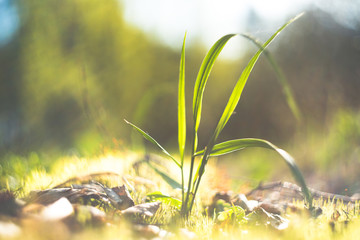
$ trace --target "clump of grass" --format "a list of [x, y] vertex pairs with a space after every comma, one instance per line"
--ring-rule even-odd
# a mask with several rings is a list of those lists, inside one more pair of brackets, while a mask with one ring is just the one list
[[[198, 151], [198, 131], [201, 119], [202, 103], [205, 87], [215, 61], [227, 42], [239, 34], [229, 34], [222, 37], [214, 44], [205, 57], [200, 68], [195, 84], [193, 96], [193, 127], [191, 133], [191, 148], [189, 177], [186, 184], [184, 174], [185, 169], [184, 165], [186, 138], [187, 135], [185, 110], [185, 42], [186, 36], [185, 34], [181, 53], [178, 90], [178, 140], [180, 161], [177, 160], [169, 153], [154, 139], [147, 133], [133, 124], [125, 120], [129, 124], [151, 142], [159, 148], [180, 168], [181, 176], [181, 185], [182, 195], [180, 212], [183, 217], [188, 217], [191, 213], [198, 190], [208, 162], [210, 157], [215, 156], [223, 155], [249, 147], [256, 147], [267, 148], [275, 151], [285, 160], [298, 184], [302, 187], [304, 197], [309, 207], [312, 208], [312, 198], [304, 179], [292, 156], [282, 149], [265, 140], [252, 138], [238, 139], [217, 143], [218, 138], [234, 111], [239, 101], [246, 83], [252, 70], [260, 56], [266, 48], [275, 38], [278, 34], [297, 18], [296, 17], [285, 24], [280, 28], [262, 45], [255, 41], [249, 36], [242, 34], [239, 35], [248, 38], [256, 43], [259, 49], [250, 60], [248, 64], [243, 71], [234, 88], [231, 94], [227, 104], [207, 145], [203, 150]], [[195, 169], [195, 158], [200, 157], [199, 165]]]
[[90, 158], [82, 158], [75, 156], [61, 156], [54, 158], [52, 163], [45, 167], [40, 164], [41, 158], [35, 153], [30, 154], [28, 158], [13, 155], [9, 158], [9, 162], [5, 162], [0, 165], [3, 170], [0, 180], [0, 188], [15, 191], [17, 197], [22, 198], [27, 197], [30, 192], [34, 190], [42, 190], [54, 187], [72, 178], [86, 176], [93, 173], [102, 173], [111, 172], [120, 176], [114, 176], [102, 177], [102, 180], [108, 180], [115, 186], [122, 183], [121, 177], [130, 169], [131, 162], [138, 157], [135, 153], [128, 153], [124, 154], [119, 152], [114, 152], [103, 155]]

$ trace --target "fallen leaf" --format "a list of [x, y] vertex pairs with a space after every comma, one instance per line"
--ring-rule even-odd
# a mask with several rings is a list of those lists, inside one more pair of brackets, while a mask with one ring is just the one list
[[46, 205], [51, 204], [64, 197], [68, 198], [69, 196], [78, 194], [82, 191], [80, 189], [64, 188], [59, 188], [55, 189], [49, 189], [41, 191], [34, 191], [30, 192], [28, 203], [36, 203]]
[[156, 212], [160, 206], [161, 204], [161, 202], [150, 202], [152, 203], [147, 203], [141, 204], [128, 208], [125, 210], [124, 210], [120, 212], [124, 215], [131, 216], [141, 215], [140, 216], [152, 217]]
[[255, 208], [259, 206], [259, 202], [255, 200], [248, 200], [246, 196], [243, 194], [238, 194], [234, 197], [233, 202], [233, 204], [239, 206], [245, 210], [249, 212], [252, 212]]
[[[135, 205], [135, 204], [132, 198], [131, 197], [129, 192], [125, 185], [121, 186], [119, 186], [111, 188], [111, 189], [121, 200], [122, 201], [118, 203], [118, 209], [122, 210], [126, 209]], [[108, 196], [110, 197], [109, 194]]]
[[28, 200], [29, 204], [36, 203], [44, 205], [48, 205], [53, 203], [58, 200], [64, 197], [68, 199], [72, 203], [76, 203], [91, 202], [92, 200], [96, 200], [106, 204], [110, 204], [109, 198], [103, 189], [99, 186], [92, 184], [87, 184], [83, 185], [75, 185], [71, 188], [63, 188], [49, 189], [42, 191], [35, 191], [31, 192]]
[[259, 205], [259, 206], [269, 213], [271, 213], [281, 215], [284, 211], [285, 210], [281, 209], [281, 206], [280, 205], [266, 202], [264, 202]]
[[250, 214], [247, 217], [250, 222], [255, 222], [266, 225], [269, 225], [278, 230], [283, 230], [287, 228], [289, 224], [289, 220], [284, 218], [277, 214], [269, 213], [262, 208], [258, 207]]
[[[135, 205], [125, 185], [111, 188], [109, 188], [98, 182], [91, 182], [90, 184], [80, 185], [73, 185], [73, 188], [80, 189], [84, 189], [84, 191], [89, 191], [87, 190], [91, 189], [101, 194], [105, 194], [110, 203], [111, 203], [114, 208], [121, 210], [125, 210], [125, 209]], [[103, 198], [106, 196], [101, 196]]]

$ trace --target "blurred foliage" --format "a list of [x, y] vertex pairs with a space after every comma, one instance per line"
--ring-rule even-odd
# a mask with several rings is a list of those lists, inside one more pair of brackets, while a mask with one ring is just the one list
[[[360, 103], [359, 95], [360, 87], [358, 63], [360, 62], [360, 49], [358, 43], [360, 32], [360, 26], [356, 29], [348, 29], [334, 21], [329, 14], [314, 10], [308, 12], [293, 26], [283, 33], [270, 49], [283, 71], [294, 91], [295, 97], [304, 116], [302, 125], [298, 126], [285, 103], [281, 88], [276, 84], [271, 84], [275, 81], [275, 75], [264, 58], [260, 61], [255, 70], [240, 103], [241, 112], [247, 112], [246, 116], [235, 116], [233, 127], [228, 129], [235, 134], [250, 137], [262, 137], [274, 142], [287, 142], [299, 131], [304, 131], [308, 128], [317, 131], [322, 131], [331, 124], [332, 117], [339, 109], [344, 108], [355, 110], [359, 109]], [[266, 99], [266, 104], [261, 103]]]
[[[107, 146], [118, 147], [131, 142], [131, 131], [123, 122], [124, 117], [147, 130], [167, 148], [176, 146], [176, 94], [180, 50], [167, 47], [125, 22], [119, 1], [81, 0], [76, 1], [66, 0], [41, 1], [31, 0], [17, 0], [20, 26], [12, 41], [0, 49], [0, 151], [2, 155], [10, 151], [26, 154], [32, 151], [75, 151], [81, 154], [93, 154]], [[339, 109], [346, 108], [350, 112], [359, 108], [360, 76], [358, 64], [360, 60], [360, 27], [350, 29], [333, 20], [329, 14], [313, 9], [289, 29], [283, 33], [270, 49], [289, 81], [304, 117], [302, 125], [297, 124], [277, 83], [275, 74], [266, 60], [262, 58], [255, 68], [238, 107], [239, 114], [234, 115], [222, 135], [222, 139], [233, 137], [255, 137], [268, 139], [278, 145], [285, 143], [291, 145], [291, 139], [306, 129], [325, 131], [332, 123], [332, 117]], [[248, 54], [238, 60], [223, 60], [216, 63], [208, 85], [203, 110], [204, 116], [200, 128], [200, 145], [206, 144], [201, 140], [208, 139], [227, 100], [228, 95], [255, 47], [251, 47]], [[187, 103], [191, 99], [193, 82], [205, 52], [200, 45], [189, 45], [186, 55]], [[255, 26], [261, 26], [261, 20], [255, 17], [250, 22]], [[336, 130], [329, 139], [337, 139], [337, 134]], [[350, 146], [357, 145], [356, 139]], [[333, 156], [338, 153], [326, 152]], [[3, 157], [1, 161], [7, 161], [7, 157]], [[338, 151], [347, 151], [346, 147]]]
[[2, 157], [2, 163], [0, 166], [0, 189], [10, 189], [16, 191], [21, 191], [26, 179], [31, 173], [33, 171], [37, 168], [37, 171], [44, 171], [49, 170], [49, 168], [51, 161], [45, 157], [39, 157], [39, 155], [33, 152], [27, 155], [26, 157], [13, 154], [7, 154]]
[[[297, 162], [304, 171], [308, 183], [310, 187], [330, 192], [339, 193], [351, 196], [352, 194], [360, 192], [360, 179], [359, 175], [360, 161], [360, 111], [355, 112], [351, 110], [341, 109], [333, 115], [331, 122], [321, 131], [316, 131], [311, 127], [301, 132], [297, 133], [293, 140], [289, 142], [283, 147], [296, 156]], [[228, 156], [220, 157], [218, 162], [219, 168], [225, 168], [233, 181], [233, 190], [241, 186], [248, 185], [255, 188], [260, 182], [272, 180], [277, 181], [289, 181], [291, 177], [287, 170], [286, 165], [281, 163], [281, 159], [271, 151], [260, 149], [247, 149]]]
[[92, 134], [92, 138], [98, 138], [99, 142], [107, 141], [113, 137], [123, 137], [121, 124], [124, 117], [131, 117], [137, 104], [149, 87], [151, 89], [155, 79], [158, 86], [176, 78], [178, 57], [173, 51], [148, 40], [141, 32], [128, 26], [124, 22], [117, 1], [93, 1], [18, 1], [21, 19], [21, 27], [15, 40], [3, 49], [2, 62], [9, 64], [3, 68], [8, 72], [1, 77], [1, 81], [6, 87], [1, 95], [3, 99], [1, 111], [2, 128], [1, 148], [10, 147], [16, 150], [58, 147], [64, 149], [71, 147], [88, 132], [97, 132], [97, 137]]
[[332, 127], [327, 131], [329, 132], [326, 138], [324, 138], [323, 143], [325, 149], [319, 153], [318, 162], [326, 166], [336, 164], [340, 161], [345, 165], [351, 164], [352, 161], [358, 161], [360, 156], [359, 154], [360, 148], [360, 113], [354, 113], [344, 110], [343, 110], [338, 113], [334, 116]]
[[308, 173], [311, 173], [311, 175], [320, 177], [317, 183], [319, 187], [326, 188], [326, 190], [351, 195], [360, 191], [360, 179], [358, 170], [360, 167], [360, 111], [354, 112], [350, 110], [342, 109], [337, 112], [329, 125], [323, 133], [316, 132], [308, 133], [307, 141], [303, 144], [302, 151], [306, 147], [307, 149], [300, 154], [300, 149], [293, 149], [298, 152], [302, 159], [307, 165]]

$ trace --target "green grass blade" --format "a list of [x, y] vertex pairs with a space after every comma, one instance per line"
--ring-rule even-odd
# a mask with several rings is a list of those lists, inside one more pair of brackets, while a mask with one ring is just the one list
[[223, 129], [227, 123], [229, 119], [233, 113], [240, 99], [241, 95], [249, 76], [257, 61], [261, 54], [265, 49], [275, 38], [279, 33], [291, 23], [296, 20], [299, 16], [292, 19], [286, 23], [275, 32], [262, 46], [255, 54], [251, 59], [246, 67], [243, 71], [234, 88], [230, 97], [223, 113], [213, 134], [213, 135], [208, 144], [205, 152], [201, 161], [200, 165], [206, 164], [207, 159], [220, 133]]
[[[250, 138], [246, 138], [244, 139], [240, 139], [232, 140], [220, 143], [215, 145], [211, 151], [210, 156], [217, 156], [222, 155], [244, 149], [244, 148], [249, 147], [258, 147], [270, 149], [276, 151], [285, 161], [289, 167], [294, 177], [297, 182], [301, 186], [304, 196], [310, 207], [312, 206], [312, 198], [304, 179], [292, 156], [282, 149], [279, 148], [273, 144], [268, 141], [260, 139]], [[200, 155], [204, 153], [204, 150], [203, 150], [196, 153], [196, 155]]]
[[[259, 147], [268, 148], [268, 145], [265, 140], [256, 139], [252, 138], [244, 138], [242, 139], [232, 140], [224, 142], [214, 145], [214, 146], [210, 154], [210, 156], [218, 156], [230, 153], [241, 150], [248, 147]], [[195, 153], [195, 156], [199, 156], [204, 154], [204, 152], [206, 151], [202, 150]]]
[[183, 165], [186, 140], [186, 119], [185, 98], [185, 44], [186, 34], [185, 34], [182, 48], [181, 55], [179, 74], [178, 98], [178, 136], [179, 152], [181, 160], [181, 165]]
[[[203, 95], [206, 84], [213, 66], [215, 61], [227, 42], [237, 34], [228, 34], [219, 39], [212, 47], [207, 54], [204, 59], [201, 66], [196, 80], [194, 89], [193, 106], [194, 131], [196, 136], [199, 126], [201, 117], [202, 103]], [[197, 139], [195, 139], [194, 147], [196, 151], [197, 143]]]
[[[282, 87], [283, 93], [285, 95], [286, 101], [292, 113], [298, 122], [301, 122], [302, 116], [301, 112], [298, 106], [291, 88], [286, 77], [284, 73], [273, 57], [271, 53], [267, 50], [264, 50], [264, 54], [267, 59], [273, 68], [276, 74], [277, 78], [279, 82]], [[243, 36], [253, 42], [258, 48], [262, 49], [262, 44], [257, 40], [253, 37], [249, 35], [242, 34], [242, 36]]]
[[161, 176], [163, 180], [167, 183], [174, 189], [182, 189], [182, 185], [172, 178], [167, 174], [159, 169], [148, 162], [147, 163], [157, 174]]
[[284, 95], [285, 95], [286, 101], [291, 111], [296, 119], [299, 123], [302, 121], [302, 114], [295, 99], [294, 95], [290, 86], [284, 73], [280, 67], [270, 53], [271, 52], [265, 51], [265, 55], [272, 66], [282, 87]]
[[[229, 119], [233, 113], [240, 99], [241, 95], [249, 76], [257, 61], [261, 54], [264, 50], [275, 38], [275, 37], [279, 35], [281, 31], [287, 27], [291, 23], [296, 20], [299, 16], [291, 20], [286, 23], [275, 32], [263, 45], [252, 58], [242, 73], [234, 88], [222, 115], [215, 130], [212, 141], [209, 143], [214, 143], [221, 132], [227, 123]], [[211, 145], [207, 148], [212, 147]]]
[[147, 194], [147, 196], [151, 198], [156, 201], [159, 201], [157, 200], [164, 202], [164, 203], [172, 206], [179, 210], [181, 209], [181, 206], [182, 202], [178, 199], [175, 198], [168, 195], [166, 195], [158, 191], [156, 192], [155, 192]]
[[[227, 123], [229, 119], [233, 113], [240, 99], [243, 90], [250, 74], [253, 68], [264, 49], [274, 40], [276, 36], [290, 24], [302, 15], [301, 14], [286, 23], [275, 32], [263, 45], [261, 49], [259, 49], [251, 59], [246, 67], [242, 73], [234, 88], [226, 106], [224, 111], [212, 136], [201, 159], [197, 172], [194, 178], [193, 187], [195, 186], [195, 194], [196, 194], [200, 181], [205, 169], [208, 159], [216, 141], [219, 135]], [[194, 107], [196, 102], [194, 100]]]
[[175, 162], [179, 167], [181, 167], [180, 163], [174, 158], [154, 139], [147, 133], [133, 124], [129, 122], [126, 120], [124, 120], [126, 123], [130, 125], [141, 134], [143, 135], [143, 137], [155, 145], [162, 150], [162, 152]]
[[[197, 133], [200, 123], [201, 118], [202, 102], [204, 90], [208, 79], [215, 61], [222, 50], [226, 44], [232, 37], [237, 34], [228, 34], [219, 39], [211, 48], [205, 57], [203, 61], [199, 70], [195, 84], [193, 96], [193, 116], [194, 126], [192, 144], [192, 155], [196, 152], [198, 143], [198, 137]], [[191, 185], [193, 172], [195, 159], [192, 157], [191, 162], [189, 178], [188, 185], [189, 190], [187, 194], [186, 198], [184, 202], [184, 206], [187, 210], [191, 189], [190, 191]]]

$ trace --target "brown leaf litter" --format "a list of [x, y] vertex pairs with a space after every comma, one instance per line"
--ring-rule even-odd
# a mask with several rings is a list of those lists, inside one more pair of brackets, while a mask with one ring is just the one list
[[[146, 203], [135, 205], [126, 185], [118, 186], [110, 188], [99, 182], [90, 180], [90, 182], [82, 184], [72, 184], [68, 186], [71, 182], [88, 179], [88, 177], [72, 178], [54, 188], [39, 191], [33, 191], [23, 200], [16, 199], [13, 193], [8, 191], [0, 192], [0, 238], [11, 236], [16, 237], [26, 233], [28, 228], [40, 234], [44, 234], [45, 239], [67, 239], [70, 233], [82, 230], [87, 226], [95, 227], [108, 225], [118, 221], [132, 221], [134, 228], [145, 219], [153, 216], [159, 208], [162, 203], [158, 202]], [[56, 237], [52, 236], [50, 232], [58, 232], [62, 233]], [[46, 232], [49, 228], [59, 229], [55, 231]], [[88, 175], [90, 176], [99, 176], [104, 174]]]
[[[220, 201], [230, 204], [230, 206], [238, 206], [245, 210], [247, 220], [261, 224], [269, 225], [275, 229], [280, 230], [286, 229], [289, 223], [287, 219], [283, 217], [288, 210], [293, 211], [303, 211], [294, 205], [294, 201], [302, 201], [303, 199], [301, 188], [295, 184], [287, 182], [271, 182], [273, 183], [262, 184], [245, 194], [239, 194], [233, 195], [231, 192], [223, 191], [216, 193], [212, 201], [207, 210], [209, 215], [211, 216], [224, 210], [224, 206]], [[335, 203], [339, 201], [340, 202], [351, 205], [360, 200], [359, 196], [357, 193], [352, 197], [329, 193], [323, 192], [309, 188], [313, 198], [317, 200], [321, 199], [325, 200], [329, 200]], [[322, 214], [322, 209], [318, 207], [313, 210], [312, 215], [316, 217]], [[335, 222], [339, 217], [339, 213], [337, 212], [332, 215]]]
[[[72, 178], [54, 188], [32, 192], [23, 200], [17, 199], [12, 192], [6, 191], [0, 192], [0, 238], [15, 237], [24, 234], [29, 234], [26, 229], [30, 229], [41, 234], [47, 239], [68, 239], [71, 233], [83, 230], [86, 226], [95, 227], [100, 227], [113, 224], [123, 220], [131, 222], [133, 232], [138, 236], [146, 238], [167, 238], [173, 234], [166, 231], [159, 226], [147, 223], [146, 219], [154, 217], [161, 205], [161, 202], [151, 202], [135, 204], [126, 185], [112, 187], [108, 187], [104, 184], [90, 179], [93, 177], [97, 178], [101, 176], [114, 176], [110, 173], [97, 173], [86, 176]], [[219, 192], [214, 196], [212, 204], [208, 208], [208, 214], [211, 215], [217, 211], [221, 211], [218, 204], [219, 200], [241, 208], [245, 210], [247, 221], [263, 225], [268, 225], [277, 230], [287, 229], [289, 222], [284, 216], [285, 211], [297, 209], [291, 204], [295, 200], [302, 200], [301, 188], [294, 184], [283, 182], [274, 182], [276, 183], [261, 184], [246, 194], [239, 194], [233, 195], [229, 192]], [[360, 199], [358, 198], [326, 193], [310, 189], [315, 199], [325, 198], [346, 203], [352, 203]], [[179, 229], [189, 238], [197, 238], [193, 233], [185, 229]], [[55, 232], [61, 232], [60, 236], [54, 237], [51, 232], [45, 231], [50, 228]], [[334, 213], [333, 218], [335, 222], [339, 217], [339, 213]], [[83, 180], [88, 180], [84, 184]]]

